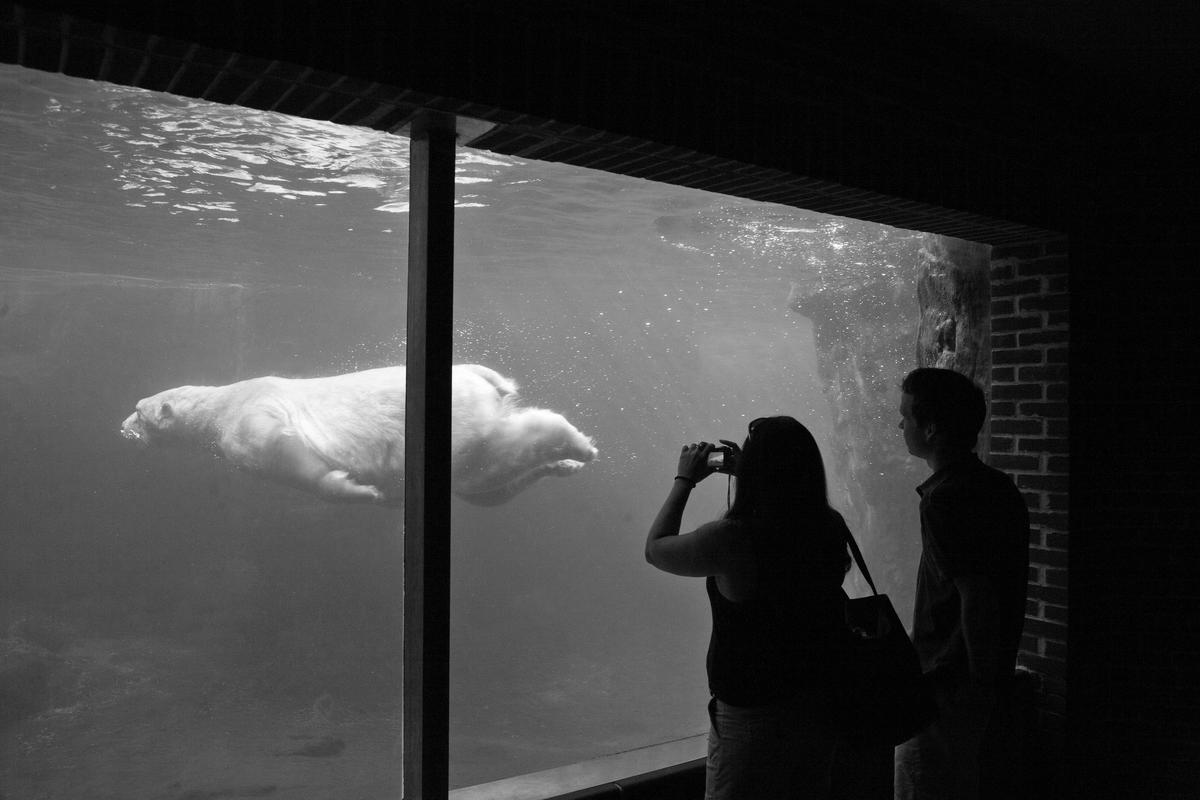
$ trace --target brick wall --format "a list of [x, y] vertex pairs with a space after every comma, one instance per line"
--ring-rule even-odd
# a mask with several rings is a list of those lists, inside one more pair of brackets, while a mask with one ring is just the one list
[[1029, 583], [1025, 627], [1017, 664], [1037, 675], [1035, 701], [1038, 760], [1044, 770], [1061, 753], [1064, 728], [1068, 640], [1068, 412], [1069, 295], [1066, 239], [995, 248], [992, 255], [991, 276], [992, 371], [991, 382], [990, 464], [1011, 473], [1029, 505], [1031, 523]]

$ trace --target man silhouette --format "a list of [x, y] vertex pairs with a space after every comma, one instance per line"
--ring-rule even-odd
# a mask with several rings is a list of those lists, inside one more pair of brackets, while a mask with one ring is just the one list
[[1024, 618], [1028, 564], [1029, 520], [1024, 499], [1007, 475], [980, 462], [973, 450], [987, 412], [983, 392], [969, 378], [952, 370], [923, 368], [912, 371], [902, 382], [901, 426], [909, 453], [928, 462], [933, 474], [919, 486], [922, 547], [914, 609], [913, 640], [938, 702], [939, 719], [895, 751], [895, 798], [942, 798], [965, 800], [979, 797], [979, 765], [986, 734], [998, 700], [1012, 679]]

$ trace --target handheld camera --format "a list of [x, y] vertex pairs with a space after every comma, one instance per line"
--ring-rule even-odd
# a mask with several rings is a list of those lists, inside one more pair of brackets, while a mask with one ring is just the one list
[[738, 454], [736, 448], [729, 446], [716, 447], [708, 454], [707, 466], [717, 472], [727, 474], [733, 474], [736, 469], [737, 456]]

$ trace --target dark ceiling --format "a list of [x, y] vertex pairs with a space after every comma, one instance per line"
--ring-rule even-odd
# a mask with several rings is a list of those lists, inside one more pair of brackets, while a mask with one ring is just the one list
[[1144, 0], [1138, 3], [1119, 0], [930, 0], [948, 14], [957, 16], [993, 31], [999, 39], [1017, 42], [1047, 53], [1096, 76], [1122, 85], [1147, 81], [1183, 81], [1176, 87], [1189, 92], [1196, 88], [1187, 82], [1198, 74], [1197, 38], [1200, 33], [1200, 4], [1186, 0]]
[[[395, 131], [421, 107], [475, 118], [497, 126], [471, 144], [515, 155], [552, 160], [994, 243], [1021, 241], [1065, 224], [1064, 185], [1073, 180], [1092, 196], [1099, 162], [1111, 175], [1114, 154], [1156, 154], [1191, 139], [1187, 109], [1198, 80], [1193, 51], [1200, 5], [1144, 1], [1120, 7], [1114, 0], [915, 0], [909, 4], [863, 0], [802, 4], [763, 0], [578, 4], [533, 0], [513, 5], [474, 0], [410, 3], [370, 0], [341, 6], [316, 0], [193, 0], [168, 4], [138, 0], [0, 0], [0, 61], [208, 99]], [[623, 69], [634, 63], [656, 80], [623, 81]], [[928, 126], [946, 129], [946, 146], [931, 145]], [[838, 156], [841, 149], [861, 154], [850, 162]]]

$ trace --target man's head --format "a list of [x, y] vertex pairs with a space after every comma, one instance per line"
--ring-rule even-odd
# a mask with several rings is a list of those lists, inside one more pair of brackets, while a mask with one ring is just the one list
[[973, 449], [986, 415], [986, 402], [982, 390], [969, 378], [953, 370], [934, 368], [919, 368], [909, 373], [902, 382], [901, 425], [909, 452], [920, 458], [927, 458], [937, 452], [969, 451]]

